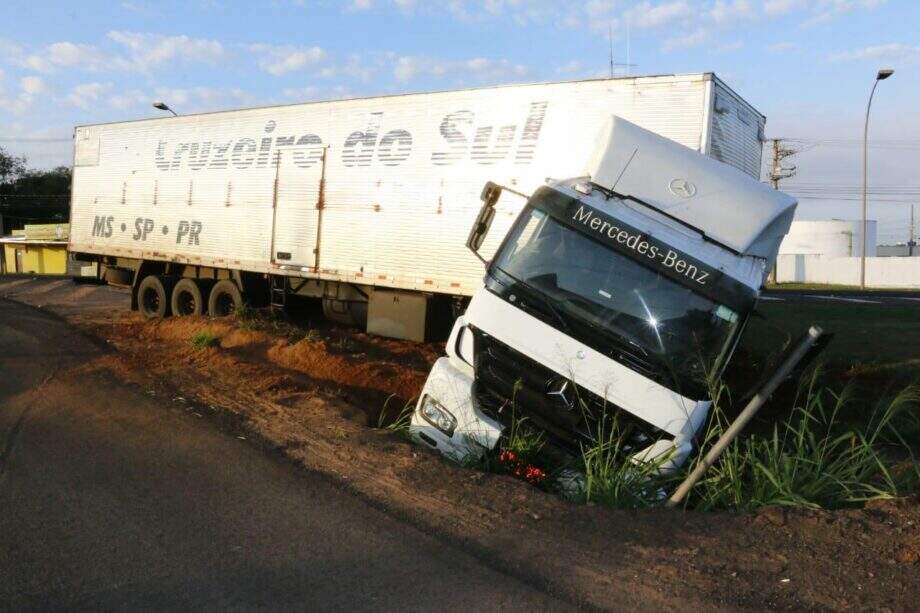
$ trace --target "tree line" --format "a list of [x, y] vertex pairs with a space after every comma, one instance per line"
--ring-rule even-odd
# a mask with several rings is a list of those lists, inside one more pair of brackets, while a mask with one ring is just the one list
[[0, 235], [9, 234], [12, 230], [20, 229], [26, 224], [56, 223], [65, 222], [69, 219], [69, 211], [71, 180], [71, 169], [63, 166], [50, 169], [29, 169], [26, 157], [11, 155], [0, 145]]

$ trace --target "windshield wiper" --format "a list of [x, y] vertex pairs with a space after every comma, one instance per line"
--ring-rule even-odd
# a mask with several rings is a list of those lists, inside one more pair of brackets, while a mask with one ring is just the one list
[[514, 281], [514, 285], [519, 285], [523, 288], [528, 298], [535, 296], [546, 308], [549, 312], [559, 323], [564, 331], [571, 336], [572, 332], [570, 327], [566, 319], [561, 314], [548, 297], [543, 294], [540, 290], [508, 273], [500, 267], [496, 267], [505, 275]]

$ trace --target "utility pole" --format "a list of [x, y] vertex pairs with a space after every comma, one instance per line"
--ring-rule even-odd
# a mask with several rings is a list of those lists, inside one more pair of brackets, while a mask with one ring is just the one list
[[614, 58], [613, 47], [612, 26], [611, 22], [608, 26], [609, 53], [609, 77], [612, 79], [614, 76]]
[[614, 60], [614, 52], [612, 28], [612, 22], [608, 26], [609, 48], [609, 77], [612, 79], [615, 75], [615, 67], [625, 67], [627, 76], [630, 74], [630, 68], [637, 66], [629, 62], [629, 33], [627, 28], [627, 59], [626, 63], [616, 62]]
[[772, 145], [772, 161], [770, 177], [770, 181], [773, 189], [779, 190], [779, 180], [790, 178], [796, 174], [797, 166], [783, 166], [782, 161], [798, 153], [798, 150], [781, 145], [782, 139], [776, 138], [771, 139]]
[[[0, 244], [0, 274], [6, 273], [5, 250], [4, 245]], [[2, 206], [0, 206], [0, 238], [4, 237], [4, 226], [3, 219]], [[1, 201], [0, 205], [2, 205]]]
[[907, 243], [908, 249], [908, 256], [911, 257], [913, 256], [914, 247], [916, 246], [915, 235], [915, 215], [914, 217], [915, 209], [915, 205], [911, 203], [910, 216], [910, 221], [908, 241]]

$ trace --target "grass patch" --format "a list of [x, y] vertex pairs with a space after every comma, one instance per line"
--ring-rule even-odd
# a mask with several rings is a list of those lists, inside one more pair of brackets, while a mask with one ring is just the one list
[[329, 347], [341, 353], [348, 354], [352, 354], [358, 352], [359, 350], [358, 344], [352, 339], [345, 335], [343, 335], [329, 343]]
[[916, 306], [786, 301], [763, 301], [756, 309], [765, 317], [751, 319], [743, 344], [751, 353], [766, 354], [775, 352], [778, 340], [796, 336], [810, 324], [816, 324], [835, 336], [821, 358], [831, 365], [847, 368], [855, 364], [892, 365], [917, 358], [920, 344], [920, 319]]
[[[860, 428], [866, 425], [871, 408], [880, 396], [894, 397], [900, 390], [920, 382], [920, 359], [916, 348], [920, 345], [920, 319], [914, 306], [824, 302], [790, 301], [764, 301], [757, 306], [762, 317], [751, 318], [741, 344], [725, 374], [725, 381], [734, 392], [748, 392], [764, 373], [773, 371], [784, 344], [793, 342], [809, 324], [815, 323], [834, 337], [820, 357], [823, 367], [822, 385], [837, 391], [853, 385], [848, 391], [850, 399], [835, 418]], [[763, 432], [788, 415], [795, 402], [796, 385], [784, 384], [750, 426], [754, 431]], [[731, 406], [725, 405], [726, 412], [731, 415]]]
[[[800, 506], [814, 508], [836, 508], [859, 505], [873, 499], [897, 497], [920, 491], [920, 467], [900, 426], [904, 418], [916, 419], [920, 393], [917, 387], [907, 387], [893, 397], [881, 400], [869, 409], [865, 423], [855, 427], [840, 420], [839, 416], [853, 399], [850, 387], [837, 394], [820, 385], [816, 373], [800, 390], [800, 401], [795, 403], [788, 417], [777, 424], [770, 435], [754, 434], [737, 438], [690, 494], [689, 505], [700, 509], [749, 509], [767, 505]], [[713, 412], [704, 439], [704, 450], [723, 434], [729, 422], [718, 405]]]
[[[859, 407], [866, 419], [856, 426], [839, 418], [856, 401], [849, 386], [838, 394], [821, 385], [817, 369], [803, 382], [786, 417], [774, 425], [772, 431], [747, 433], [734, 440], [689, 495], [685, 506], [701, 510], [748, 510], [770, 505], [831, 509], [858, 506], [870, 500], [903, 496], [920, 492], [920, 467], [913, 448], [920, 432], [920, 387], [909, 386], [892, 396], [877, 400], [875, 405]], [[703, 456], [699, 453], [677, 472], [659, 475], [660, 458], [650, 463], [635, 462], [625, 451], [615, 425], [583, 448], [580, 470], [585, 474], [581, 499], [620, 508], [638, 508], [658, 505], [671, 490], [690, 473]], [[703, 454], [725, 431], [731, 422], [722, 406], [728, 390], [720, 384], [707, 426], [701, 435], [700, 448]]]
[[239, 327], [243, 329], [266, 333], [286, 338], [291, 344], [302, 340], [313, 341], [321, 340], [322, 336], [317, 329], [298, 324], [286, 318], [281, 312], [268, 309], [256, 309], [244, 304], [234, 312]]
[[654, 506], [662, 500], [666, 488], [676, 482], [674, 475], [661, 474], [659, 468], [669, 458], [665, 456], [645, 461], [634, 461], [624, 448], [624, 440], [616, 419], [612, 420], [601, 419], [593, 442], [583, 446], [580, 462], [584, 478], [583, 490], [573, 497], [586, 502], [594, 502], [617, 508], [640, 508]]
[[258, 316], [258, 312], [248, 304], [244, 303], [234, 308], [233, 315], [241, 322], [248, 322], [254, 320]]
[[190, 338], [190, 342], [193, 347], [200, 349], [219, 346], [220, 338], [208, 332], [200, 332], [195, 334]]
[[415, 407], [415, 400], [411, 400], [399, 409], [392, 407], [392, 402], [396, 397], [391, 394], [385, 402], [377, 418], [377, 428], [390, 431], [407, 441], [411, 439], [409, 430], [411, 422], [411, 418]]
[[781, 291], [785, 290], [794, 291], [838, 291], [857, 292], [869, 294], [891, 292], [920, 292], [920, 290], [908, 288], [862, 288], [857, 285], [843, 285], [812, 283], [774, 283], [765, 285], [765, 288], [772, 291]]

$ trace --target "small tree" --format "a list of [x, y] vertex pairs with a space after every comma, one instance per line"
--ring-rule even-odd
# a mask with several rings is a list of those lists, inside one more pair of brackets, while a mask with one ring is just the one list
[[7, 183], [15, 180], [26, 171], [26, 158], [23, 156], [17, 157], [10, 154], [0, 145], [0, 183]]

